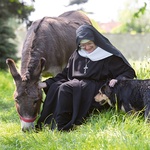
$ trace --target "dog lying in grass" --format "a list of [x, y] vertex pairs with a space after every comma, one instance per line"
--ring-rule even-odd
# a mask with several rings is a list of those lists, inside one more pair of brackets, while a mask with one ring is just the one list
[[129, 113], [134, 110], [137, 111], [145, 110], [144, 111], [144, 116], [149, 122], [150, 120], [150, 79], [141, 80], [137, 79], [126, 79], [124, 80], [118, 80], [114, 87], [110, 87], [109, 84], [109, 82], [105, 83], [100, 89], [98, 94], [95, 97], [95, 101], [101, 103], [99, 104], [103, 105], [106, 103], [107, 103], [111, 106], [116, 106], [117, 108], [117, 110], [122, 110], [128, 113]]

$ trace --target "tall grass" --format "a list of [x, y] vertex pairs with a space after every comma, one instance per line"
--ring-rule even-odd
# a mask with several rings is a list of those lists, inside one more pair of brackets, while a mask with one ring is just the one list
[[[20, 130], [20, 123], [19, 118], [14, 105], [13, 95], [14, 87], [13, 80], [10, 74], [6, 72], [0, 71], [0, 77], [1, 81], [0, 86], [0, 150], [53, 150], [150, 150], [150, 124], [146, 123], [143, 116], [139, 115], [133, 116], [129, 116], [122, 112], [118, 113], [113, 109], [108, 110], [110, 111], [105, 111], [94, 113], [80, 126], [76, 127], [76, 129], [72, 131], [68, 132], [60, 132], [56, 130], [52, 131], [45, 127], [44, 130], [37, 133], [33, 131], [24, 133]], [[134, 67], [139, 78], [143, 79], [150, 78], [150, 64], [145, 62], [133, 62], [133, 67]]]
[[145, 79], [150, 78], [150, 58], [147, 60], [145, 60], [141, 62], [142, 61], [130, 61], [131, 64], [135, 70], [138, 78], [141, 79]]

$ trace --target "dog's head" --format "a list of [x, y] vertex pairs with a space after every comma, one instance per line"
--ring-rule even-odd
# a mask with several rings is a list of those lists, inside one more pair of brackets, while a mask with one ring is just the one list
[[111, 106], [112, 106], [110, 99], [111, 93], [112, 93], [112, 89], [108, 84], [107, 82], [106, 84], [105, 84], [99, 89], [99, 93], [94, 97], [95, 101], [100, 103], [100, 105], [103, 105], [107, 103]]

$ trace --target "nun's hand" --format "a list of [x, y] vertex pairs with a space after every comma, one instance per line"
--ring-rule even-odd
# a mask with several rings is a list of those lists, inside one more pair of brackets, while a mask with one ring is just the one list
[[111, 79], [109, 83], [110, 88], [111, 87], [115, 87], [114, 86], [117, 82], [119, 80], [113, 79]]
[[46, 86], [48, 85], [44, 82], [39, 82], [38, 85], [39, 89], [44, 88], [48, 87]]

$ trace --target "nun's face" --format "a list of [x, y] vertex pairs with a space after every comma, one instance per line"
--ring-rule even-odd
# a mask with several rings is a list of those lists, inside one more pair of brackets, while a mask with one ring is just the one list
[[85, 43], [80, 43], [80, 48], [88, 52], [89, 53], [93, 52], [96, 48], [97, 47], [93, 41], [89, 41]]

